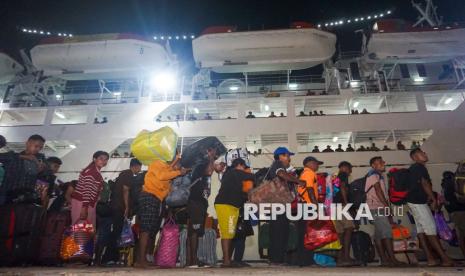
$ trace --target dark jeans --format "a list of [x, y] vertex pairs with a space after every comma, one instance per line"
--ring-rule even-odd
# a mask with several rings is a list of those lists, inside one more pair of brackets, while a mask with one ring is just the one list
[[110, 236], [108, 244], [103, 258], [103, 262], [107, 262], [112, 261], [117, 262], [119, 259], [119, 254], [118, 241], [121, 235], [122, 230], [124, 223], [124, 211], [122, 211], [114, 210], [111, 218], [112, 222], [112, 231], [110, 232]]
[[287, 251], [288, 238], [289, 234], [289, 222], [285, 214], [276, 217], [276, 220], [270, 220], [270, 236], [269, 261], [272, 263], [284, 263]]
[[238, 238], [234, 238], [232, 241], [233, 255], [234, 253], [233, 260], [233, 261], [238, 262], [242, 262], [244, 253], [245, 251], [245, 247], [246, 237], [240, 237]]
[[313, 258], [313, 252], [308, 250], [304, 247], [304, 239], [306, 232], [306, 221], [303, 220], [296, 222], [298, 235], [297, 252], [297, 265], [300, 266], [308, 266], [313, 264], [314, 263]]

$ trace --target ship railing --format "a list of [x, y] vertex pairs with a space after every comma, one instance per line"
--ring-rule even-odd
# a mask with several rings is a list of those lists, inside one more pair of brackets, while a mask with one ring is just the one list
[[353, 59], [358, 58], [363, 56], [361, 55], [363, 55], [361, 51], [346, 51], [344, 52], [340, 52], [336, 59], [338, 60], [347, 59]]
[[[299, 117], [303, 114], [308, 116], [310, 112], [332, 116], [350, 115], [355, 110], [362, 114], [370, 114], [451, 111], [457, 109], [465, 100], [465, 91], [459, 90], [416, 92], [363, 94], [353, 94], [349, 89], [337, 95], [308, 96], [280, 98], [255, 98], [211, 100], [193, 100], [174, 102], [166, 107], [163, 111], [153, 117], [160, 115], [160, 121], [169, 122], [195, 120], [232, 120], [246, 117], [249, 111], [257, 118], [266, 118], [270, 116], [272, 111], [278, 117]], [[46, 107], [23, 107], [13, 108], [3, 103], [0, 107], [0, 126], [20, 126], [49, 124], [54, 125], [89, 124], [96, 118], [100, 121], [105, 118], [110, 122], [115, 120], [113, 116], [120, 114], [121, 109], [118, 104], [106, 104]]]

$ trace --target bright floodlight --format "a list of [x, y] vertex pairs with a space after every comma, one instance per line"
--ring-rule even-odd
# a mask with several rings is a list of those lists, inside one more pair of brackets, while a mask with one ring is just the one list
[[269, 106], [267, 105], [264, 106], [265, 111], [269, 111]]
[[384, 14], [382, 13], [378, 16], [380, 17], [384, 17]]
[[321, 28], [321, 24], [318, 24], [318, 28]]
[[422, 77], [416, 77], [415, 79], [414, 77], [414, 82], [423, 82], [424, 80], [424, 78]]
[[390, 9], [388, 12], [387, 10], [387, 14], [391, 14], [391, 13]]
[[71, 144], [68, 146], [72, 149], [75, 149], [77, 147], [73, 144]]
[[196, 37], [193, 35], [192, 34], [190, 38], [193, 39]]
[[29, 31], [26, 29], [21, 30], [24, 32], [25, 32]]
[[339, 24], [343, 24], [343, 23], [342, 19], [340, 22], [339, 20]]
[[163, 91], [167, 91], [175, 88], [176, 84], [176, 78], [174, 74], [170, 72], [164, 72], [153, 75], [150, 81], [150, 86], [155, 89]]
[[198, 108], [194, 108], [194, 112], [197, 114], [201, 113], [200, 112]]

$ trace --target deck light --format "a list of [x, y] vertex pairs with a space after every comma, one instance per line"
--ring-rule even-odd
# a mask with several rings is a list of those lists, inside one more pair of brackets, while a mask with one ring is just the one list
[[58, 111], [55, 111], [55, 115], [62, 119], [66, 119], [66, 116], [62, 113]]
[[265, 111], [269, 111], [269, 105], [265, 105], [264, 107]]
[[355, 103], [354, 101], [353, 107], [356, 108], [358, 107], [360, 103], [357, 101]]
[[231, 91], [238, 91], [239, 89], [239, 87], [237, 86], [230, 86], [229, 89]]
[[198, 108], [194, 108], [194, 112], [197, 114], [201, 113], [200, 112]]
[[424, 78], [420, 77], [416, 77], [415, 79], [414, 77], [414, 82], [423, 82], [424, 80]]
[[290, 88], [288, 89], [295, 89], [299, 86], [298, 85], [297, 83], [289, 83], [288, 87]]
[[336, 137], [333, 137], [332, 141], [334, 142], [334, 143], [338, 141], [338, 137], [334, 136]]
[[76, 146], [74, 144], [70, 144], [69, 147], [69, 148], [74, 149], [76, 149]]
[[453, 99], [450, 97], [448, 97], [445, 101], [444, 103], [447, 105], [451, 103]]

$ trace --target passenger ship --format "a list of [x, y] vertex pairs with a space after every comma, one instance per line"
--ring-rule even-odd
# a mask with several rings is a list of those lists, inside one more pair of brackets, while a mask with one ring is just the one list
[[[179, 62], [167, 46], [138, 37], [124, 34], [111, 34], [47, 39], [30, 50], [30, 59], [24, 54], [23, 64], [0, 52], [0, 132], [8, 139], [8, 149], [20, 150], [28, 136], [35, 133], [43, 135], [47, 140], [44, 153], [49, 156], [58, 156], [64, 161], [59, 178], [64, 181], [76, 179], [80, 170], [88, 164], [94, 151], [119, 152], [120, 158], [112, 158], [102, 174], [110, 180], [129, 165], [129, 144], [142, 129], [154, 130], [169, 125], [180, 137], [179, 146], [183, 147], [202, 137], [217, 136], [229, 148], [245, 147], [252, 153], [251, 164], [254, 169], [270, 166], [273, 151], [278, 146], [286, 146], [296, 153], [292, 165], [300, 167], [304, 157], [312, 155], [323, 161], [321, 172], [335, 173], [340, 160], [348, 160], [355, 166], [352, 180], [361, 176], [368, 170], [368, 159], [381, 154], [390, 167], [408, 166], [410, 162], [408, 151], [395, 149], [400, 140], [408, 149], [413, 142], [418, 142], [430, 157], [429, 168], [435, 191], [441, 191], [440, 183], [444, 170], [455, 170], [457, 162], [465, 157], [463, 142], [465, 135], [465, 106], [464, 102], [465, 58], [464, 29], [457, 25], [433, 25], [429, 27], [413, 27], [404, 21], [383, 19], [377, 22], [371, 31], [365, 33], [361, 52], [356, 54], [336, 53], [336, 36], [327, 28], [298, 21], [288, 29], [238, 32], [227, 26], [209, 28], [192, 42], [194, 59], [199, 70], [194, 76], [180, 76]], [[340, 143], [344, 150], [350, 143], [356, 150], [361, 146], [370, 147], [373, 143], [380, 149], [386, 146], [392, 150], [324, 153], [310, 153], [317, 145], [321, 151], [329, 145], [334, 151]], [[247, 241], [246, 260], [259, 259], [257, 235]], [[219, 179], [213, 175], [211, 205], [218, 190]], [[309, 75], [307, 69], [316, 66], [323, 68], [321, 75]], [[323, 111], [324, 116], [300, 116], [314, 111]], [[368, 114], [350, 114], [355, 110], [366, 110]], [[408, 224], [407, 215], [398, 219]], [[251, 111], [255, 119], [245, 118]], [[214, 216], [214, 209], [210, 206], [209, 212]], [[269, 118], [272, 111], [278, 117]]]

